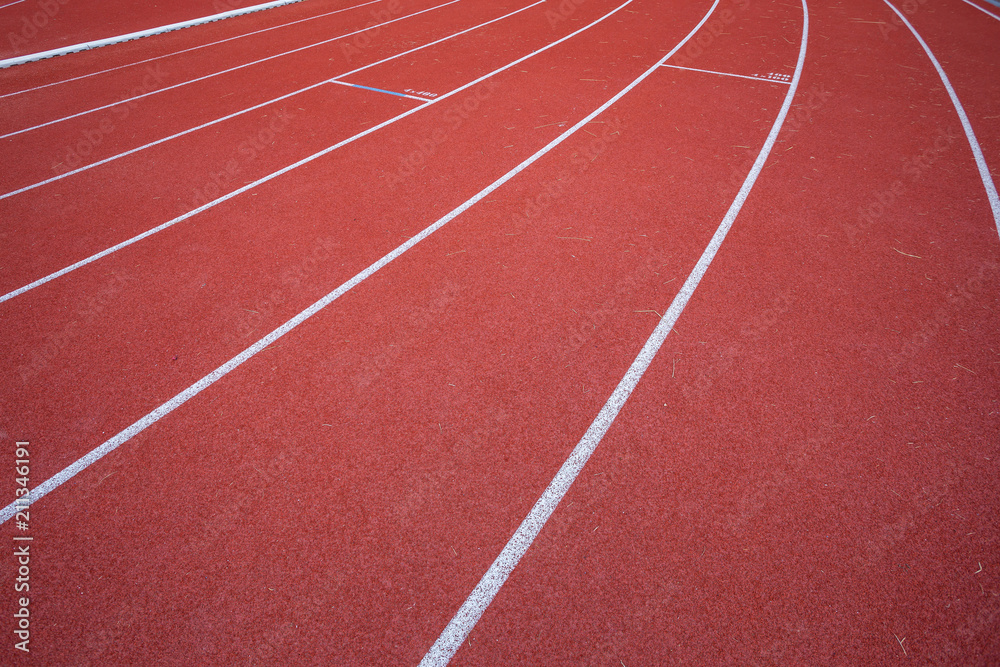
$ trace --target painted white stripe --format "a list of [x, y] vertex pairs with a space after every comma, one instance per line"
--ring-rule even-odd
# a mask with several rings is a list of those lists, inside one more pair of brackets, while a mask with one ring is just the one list
[[436, 10], [461, 1], [462, 0], [450, 0], [449, 2], [381, 23], [295, 49], [263, 58], [193, 79], [107, 104], [19, 130], [0, 135], [0, 139], [14, 136], [110, 108], [136, 100], [165, 92], [252, 66], [271, 60], [309, 49], [345, 38], [428, 12]]
[[49, 178], [39, 182], [0, 195], [0, 200], [8, 198], [63, 179], [111, 162], [211, 126], [298, 95], [318, 87], [326, 85], [329, 81], [323, 81], [289, 93], [205, 123], [115, 155]]
[[336, 10], [258, 30], [176, 51], [119, 66], [109, 68], [13, 92], [0, 94], [0, 99], [84, 79], [114, 71], [131, 67], [206, 48], [227, 42], [313, 20], [363, 7], [371, 4], [375, 4], [384, 0], [371, 0], [362, 4], [351, 7]]
[[0, 303], [4, 302], [140, 241], [243, 193], [308, 163], [358, 139], [373, 133], [414, 113], [451, 97], [456, 94], [553, 47], [598, 23], [633, 1], [629, 0], [618, 8], [589, 25], [490, 73], [432, 100], [426, 104], [413, 108], [377, 125], [259, 179], [158, 226], [22, 287], [8, 293], [0, 297]]
[[265, 10], [302, 1], [303, 0], [275, 0], [267, 3], [229, 11], [209, 16], [176, 23], [114, 37], [91, 41], [63, 47], [42, 52], [0, 60], [0, 69], [29, 62], [110, 45], [173, 31], [246, 14]]
[[714, 71], [664, 64], [663, 67], [694, 71], [712, 74], [757, 80], [788, 85], [790, 82], [761, 77]]
[[[568, 136], [568, 131], [499, 179], [432, 224], [300, 313], [201, 379], [32, 490], [30, 495], [32, 504], [176, 409], [311, 317], [487, 196]], [[627, 1], [595, 21], [560, 39], [435, 100], [441, 100], [514, 66], [567, 40], [598, 24], [631, 4], [632, 0]], [[14, 501], [0, 511], [0, 524], [9, 520], [17, 511]], [[409, 111], [406, 115], [412, 113], [426, 106]], [[582, 121], [573, 128], [584, 126]]]
[[984, 8], [974, 3], [969, 0], [962, 0], [967, 4], [968, 4], [995, 19], [1000, 20], [1000, 16], [996, 15]]
[[701, 257], [667, 311], [606, 403], [547, 488], [496, 559], [421, 662], [421, 667], [442, 667], [448, 663], [476, 624], [565, 495], [630, 396], [679, 317], [719, 249], [762, 169], [781, 129], [797, 88], [805, 59], [809, 20], [806, 0], [802, 0], [803, 16], [802, 40], [795, 72], [783, 104], [756, 160], [737, 195]]
[[[295, 169], [354, 141], [373, 133], [406, 117], [426, 107], [444, 100], [531, 57], [551, 48], [606, 18], [603, 17], [597, 21], [530, 54], [460, 87], [355, 135], [231, 192], [158, 226], [46, 276], [0, 297], [0, 303], [4, 302], [40, 286], [171, 227], [197, 214]], [[628, 0], [622, 7], [628, 4], [633, 0]]]
[[1, 5], [0, 4], [0, 9], [2, 9], [19, 4], [25, 1], [26, 0], [16, 0], [13, 2], [11, 2], [7, 4]]
[[998, 234], [1000, 237], [1000, 199], [980, 146], [963, 106], [942, 67], [927, 44], [904, 15], [887, 0], [883, 0], [899, 17], [909, 29], [921, 46], [937, 71], [945, 87], [959, 117], [974, 156], [988, 199], [991, 208]]
[[[295, 96], [329, 83], [335, 83], [339, 79], [446, 41], [522, 12], [545, 2], [545, 0], [538, 0], [537, 2], [502, 16], [414, 48], [355, 69], [333, 78], [322, 81], [205, 123], [115, 155], [1, 195], [0, 200], [46, 185], [169, 141]], [[425, 102], [425, 98], [418, 98]]]
[[413, 99], [422, 102], [429, 102], [429, 98], [423, 98], [403, 93], [399, 93], [394, 91], [389, 91], [360, 85], [333, 79], [328, 82], [348, 87], [375, 92], [381, 92], [385, 94]]

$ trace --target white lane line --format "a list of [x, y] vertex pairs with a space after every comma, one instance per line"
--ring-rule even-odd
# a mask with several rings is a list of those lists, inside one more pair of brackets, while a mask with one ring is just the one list
[[1000, 20], [1000, 16], [996, 15], [982, 7], [974, 3], [969, 0], [962, 0], [966, 3], [988, 15], [995, 19]]
[[336, 80], [331, 80], [328, 82], [348, 87], [362, 89], [411, 99], [426, 103], [429, 101], [428, 98], [423, 98], [403, 93], [377, 88]]
[[[356, 140], [373, 133], [414, 113], [449, 98], [470, 87], [553, 47], [611, 15], [609, 14], [595, 22], [513, 62], [430, 101], [429, 103], [411, 109], [366, 130], [259, 179], [160, 225], [33, 282], [0, 297], [0, 304], [8, 300], [109, 255], [179, 223], [200, 213], [310, 162]], [[611, 13], [616, 12], [633, 0], [629, 1]]]
[[883, 0], [890, 9], [897, 14], [915, 37], [931, 61], [944, 85], [959, 117], [972, 151], [987, 195], [999, 236], [1000, 236], [1000, 199], [980, 146], [963, 106], [942, 67], [927, 44], [904, 15], [887, 0]]
[[[176, 409], [282, 337], [452, 220], [502, 185], [567, 136], [567, 132], [496, 181], [325, 296], [207, 375], [35, 488], [30, 491], [30, 503], [34, 503], [73, 477]], [[436, 99], [433, 102], [449, 97], [549, 49], [585, 31], [615, 14], [630, 4], [634, 0], [629, 0], [600, 18], [570, 34]], [[8, 520], [24, 505], [22, 497], [20, 503], [12, 502], [0, 511], [0, 524]], [[408, 115], [428, 105], [407, 112], [402, 115]]]
[[0, 69], [43, 59], [124, 42], [177, 30], [273, 8], [302, 1], [303, 0], [276, 0], [267, 3], [229, 11], [209, 16], [122, 35], [58, 48], [46, 51], [0, 60]]
[[[74, 175], [194, 132], [270, 105], [327, 84], [337, 82], [337, 80], [446, 41], [510, 17], [544, 3], [546, 0], [539, 0], [531, 4], [499, 17], [447, 36], [355, 69], [332, 78], [322, 81], [205, 123], [115, 155], [4, 194], [0, 194], [0, 200], [13, 196]], [[423, 97], [420, 101], [426, 101]]]
[[200, 77], [124, 99], [50, 121], [5, 134], [0, 135], [0, 139], [7, 138], [45, 127], [133, 101], [202, 81], [278, 58], [319, 46], [419, 15], [428, 12], [436, 10], [461, 1], [462, 0], [450, 0], [449, 2], [371, 26], [288, 51], [256, 60]]
[[25, 1], [26, 0], [16, 0], [13, 2], [11, 2], [7, 4], [1, 5], [0, 4], [0, 9], [2, 9], [19, 4]]
[[665, 64], [661, 67], [666, 67], [700, 72], [725, 76], [738, 77], [788, 85], [791, 82], [775, 79], [771, 79], [763, 77], [737, 74], [732, 73], [713, 71]]
[[[496, 559], [421, 662], [419, 667], [444, 667], [462, 644], [550, 517], [596, 448], [644, 374], [701, 280], [725, 238], [762, 169], [776, 140], [796, 92], [805, 60], [809, 20], [806, 0], [802, 0], [803, 26], [801, 46], [794, 75], [783, 104], [756, 160], [737, 195], [701, 257], [667, 311], [606, 403], [547, 488]], [[682, 46], [683, 41], [671, 54]]]
[[344, 12], [380, 2], [383, 0], [371, 0], [360, 5], [332, 11], [274, 26], [184, 49], [110, 68], [21, 90], [0, 95], [0, 99], [71, 82], [126, 68], [132, 67], [181, 54], [209, 47], [250, 36], [325, 17], [331, 15]]

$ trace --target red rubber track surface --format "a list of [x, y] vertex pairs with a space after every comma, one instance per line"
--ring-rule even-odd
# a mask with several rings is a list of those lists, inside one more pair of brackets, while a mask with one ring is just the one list
[[[32, 505], [28, 531], [4, 522], [0, 541], [30, 534], [30, 656], [15, 648], [18, 562], [3, 558], [5, 662], [51, 664], [418, 664], [495, 559], [605, 403], [691, 271], [743, 183], [788, 91], [802, 37], [803, 11], [796, 3], [724, 0], [692, 42], [605, 112], [442, 228], [216, 383]], [[708, 272], [632, 396], [558, 508], [451, 662], [456, 665], [887, 664], [991, 665], [1000, 661], [998, 473], [1000, 239], [969, 143], [940, 78], [914, 36], [881, 0], [809, 4], [808, 52], [793, 105], [762, 172]], [[14, 498], [16, 441], [28, 441], [34, 488], [203, 377], [502, 176], [628, 85], [683, 39], [712, 6], [708, 0], [636, 0], [591, 28], [490, 78], [116, 252], [0, 303], [0, 490]], [[420, 105], [422, 101], [362, 88], [327, 84], [0, 201], [0, 295], [9, 293]], [[502, 16], [531, 2], [465, 0], [372, 31], [0, 140], [0, 195], [147, 144]], [[153, 90], [367, 27], [380, 4], [178, 55], [174, 52], [351, 4], [308, 2], [0, 72], [1, 135], [121, 100], [155, 72]], [[543, 5], [343, 78], [343, 82], [427, 98], [443, 95], [595, 21], [622, 3], [588, 0]], [[941, 62], [968, 115], [995, 180], [1000, 162], [1000, 23], [958, 0], [898, 5]], [[64, 36], [111, 22], [117, 34], [139, 28], [107, 6], [64, 18]], [[393, 5], [392, 19], [442, 4], [422, 0]], [[192, 2], [171, 4], [161, 22], [201, 10]]]

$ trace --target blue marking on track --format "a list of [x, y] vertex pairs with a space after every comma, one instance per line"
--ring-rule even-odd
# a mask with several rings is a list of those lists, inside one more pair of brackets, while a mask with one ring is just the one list
[[399, 96], [412, 99], [412, 96], [401, 93], [396, 92], [382, 89], [355, 84], [348, 84], [354, 87], [360, 88], [372, 91], [386, 93], [392, 95]]

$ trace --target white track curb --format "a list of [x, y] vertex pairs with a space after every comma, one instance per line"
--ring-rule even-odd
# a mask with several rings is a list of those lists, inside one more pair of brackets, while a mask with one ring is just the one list
[[113, 37], [72, 45], [37, 53], [0, 60], [0, 68], [5, 68], [34, 61], [133, 40], [207, 23], [303, 1], [304, 0], [275, 0], [266, 3], [229, 11], [213, 15]]

